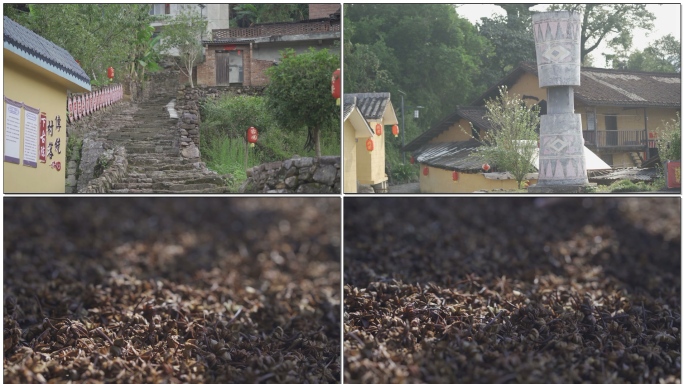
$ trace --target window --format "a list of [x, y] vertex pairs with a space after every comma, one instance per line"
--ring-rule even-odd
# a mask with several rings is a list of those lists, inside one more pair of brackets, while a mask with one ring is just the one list
[[170, 4], [152, 4], [151, 7], [149, 14], [152, 15], [157, 15], [170, 14]]
[[587, 130], [590, 131], [595, 131], [596, 129], [596, 125], [595, 114], [593, 110], [591, 111], [588, 110], [586, 113], [587, 126]]

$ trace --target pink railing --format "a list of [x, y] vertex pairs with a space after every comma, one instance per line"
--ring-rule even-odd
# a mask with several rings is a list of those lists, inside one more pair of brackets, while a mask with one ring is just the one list
[[67, 100], [67, 109], [69, 122], [77, 121], [78, 120], [85, 116], [91, 115], [93, 112], [111, 105], [119, 101], [123, 98], [123, 89], [121, 85], [112, 85], [90, 93], [74, 95]]

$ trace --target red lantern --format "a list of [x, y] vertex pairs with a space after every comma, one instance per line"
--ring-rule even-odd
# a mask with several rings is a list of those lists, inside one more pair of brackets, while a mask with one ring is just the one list
[[247, 131], [247, 140], [249, 143], [249, 147], [254, 147], [256, 142], [257, 142], [258, 136], [258, 132], [256, 128], [254, 127], [250, 127]]
[[113, 82], [114, 74], [114, 68], [110, 66], [107, 70], [107, 75], [111, 82], [112, 80]]
[[453, 182], [457, 182], [459, 179], [459, 173], [457, 171], [453, 171], [452, 174], [452, 178]]
[[339, 68], [333, 72], [331, 83], [331, 90], [333, 98], [338, 99], [341, 97], [341, 72]]
[[399, 132], [399, 128], [396, 124], [392, 126], [392, 132], [395, 137], [398, 137]]
[[426, 165], [423, 169], [423, 174], [424, 176], [428, 176], [429, 174], [429, 169]]
[[485, 172], [489, 171], [491, 167], [490, 166], [490, 165], [486, 163], [485, 162], [482, 166], [483, 171]]
[[376, 124], [376, 126], [375, 133], [379, 136], [383, 135], [382, 134], [382, 125], [378, 124]]
[[366, 148], [369, 152], [373, 151], [374, 147], [374, 144], [371, 138], [368, 138], [366, 141]]
[[410, 158], [410, 164], [414, 164], [415, 163], [415, 159], [412, 155]]

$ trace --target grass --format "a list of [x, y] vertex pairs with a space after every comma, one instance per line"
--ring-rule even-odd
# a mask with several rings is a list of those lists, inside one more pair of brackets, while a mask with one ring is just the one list
[[[264, 163], [286, 160], [296, 155], [303, 157], [315, 157], [314, 150], [303, 151], [308, 132], [304, 126], [298, 130], [287, 130], [282, 128], [266, 107], [262, 96], [232, 96], [228, 95], [220, 99], [207, 101], [202, 109], [201, 141], [200, 148], [208, 168], [222, 174], [231, 174], [235, 183], [229, 187], [236, 189], [246, 180], [245, 163], [245, 150], [244, 137], [249, 126], [255, 126], [259, 131], [257, 146], [250, 150], [247, 168]], [[321, 154], [339, 156], [341, 151], [339, 130], [321, 132]]]

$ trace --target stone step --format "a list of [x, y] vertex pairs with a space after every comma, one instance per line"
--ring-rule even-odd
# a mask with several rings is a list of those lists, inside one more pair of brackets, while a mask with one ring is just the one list
[[126, 146], [127, 153], [131, 154], [154, 153], [179, 154], [180, 154], [179, 148], [172, 147], [158, 146], [139, 146]]
[[221, 194], [230, 193], [230, 190], [226, 187], [212, 187], [214, 188], [209, 188], [193, 190], [179, 191], [164, 190], [144, 189], [126, 189], [128, 188], [120, 189], [112, 189], [109, 193], [126, 194], [134, 194], [138, 193], [153, 194]]
[[187, 162], [178, 156], [171, 156], [167, 154], [167, 156], [157, 156], [153, 157], [143, 156], [129, 156], [128, 161], [129, 167], [142, 168], [148, 168], [158, 170], [160, 164], [169, 165], [185, 165]]
[[168, 164], [161, 162], [156, 165], [146, 165], [142, 166], [136, 165], [131, 166], [131, 164], [129, 161], [129, 168], [139, 173], [146, 174], [150, 172], [163, 171], [191, 171], [195, 174], [199, 171], [195, 165], [191, 163]]

